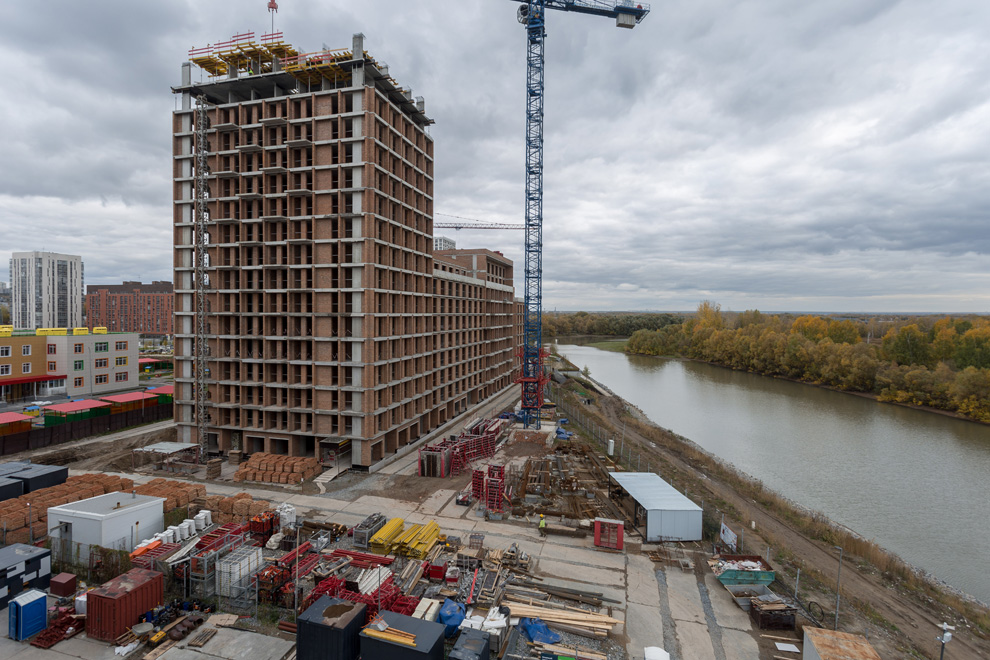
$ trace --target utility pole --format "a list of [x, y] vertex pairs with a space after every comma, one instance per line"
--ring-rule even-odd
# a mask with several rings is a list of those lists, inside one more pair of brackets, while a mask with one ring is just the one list
[[843, 548], [839, 546], [832, 546], [840, 551], [838, 571], [837, 574], [836, 599], [834, 625], [834, 630], [837, 630], [839, 616], [840, 594], [840, 588], [841, 570], [843, 554]]

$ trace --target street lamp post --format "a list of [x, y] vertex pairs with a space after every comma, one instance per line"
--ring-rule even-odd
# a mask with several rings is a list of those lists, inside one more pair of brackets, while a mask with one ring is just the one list
[[834, 625], [834, 630], [837, 630], [839, 616], [840, 594], [840, 590], [841, 570], [843, 554], [843, 548], [839, 546], [832, 546], [840, 551], [838, 571], [837, 574], [836, 599]]

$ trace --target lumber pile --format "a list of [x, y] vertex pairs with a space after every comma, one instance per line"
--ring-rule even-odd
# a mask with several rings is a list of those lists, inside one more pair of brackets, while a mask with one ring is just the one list
[[263, 452], [253, 453], [246, 463], [241, 464], [233, 478], [235, 482], [247, 481], [280, 484], [299, 484], [304, 480], [313, 478], [322, 472], [322, 468], [317, 458], [305, 457], [294, 457]]
[[[39, 490], [0, 502], [0, 544], [29, 543], [33, 537], [35, 541], [47, 537], [47, 512], [48, 508], [67, 504], [112, 492], [122, 491], [129, 492], [134, 485], [131, 479], [105, 474], [82, 474], [68, 477], [65, 483]], [[6, 529], [6, 539], [2, 538]]]
[[501, 603], [509, 608], [513, 617], [525, 617], [540, 618], [550, 626], [564, 631], [594, 638], [605, 638], [615, 625], [622, 621], [606, 615], [574, 607], [553, 604], [548, 602], [538, 603], [534, 601], [527, 603], [520, 602], [506, 598]]
[[261, 500], [254, 500], [249, 493], [242, 492], [230, 497], [214, 496], [202, 496], [195, 499], [191, 504], [189, 515], [194, 515], [194, 511], [207, 510], [211, 511], [213, 521], [221, 525], [233, 522], [242, 523], [251, 521], [255, 516], [259, 516], [273, 507], [269, 501]]

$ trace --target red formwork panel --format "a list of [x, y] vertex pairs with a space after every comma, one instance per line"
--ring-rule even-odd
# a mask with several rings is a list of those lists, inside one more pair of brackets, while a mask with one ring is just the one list
[[87, 593], [87, 618], [86, 631], [89, 638], [109, 642], [113, 641], [137, 623], [143, 614], [163, 604], [163, 575], [159, 572], [138, 568], [134, 568], [99, 587]]
[[623, 550], [623, 545], [624, 526], [622, 521], [600, 518], [596, 518], [594, 522], [594, 546], [618, 550]]

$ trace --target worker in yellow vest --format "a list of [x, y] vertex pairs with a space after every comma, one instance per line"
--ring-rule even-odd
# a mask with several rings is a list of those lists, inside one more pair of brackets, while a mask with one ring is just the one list
[[540, 514], [539, 528], [539, 532], [542, 538], [547, 536], [546, 523], [545, 519], [543, 514]]

